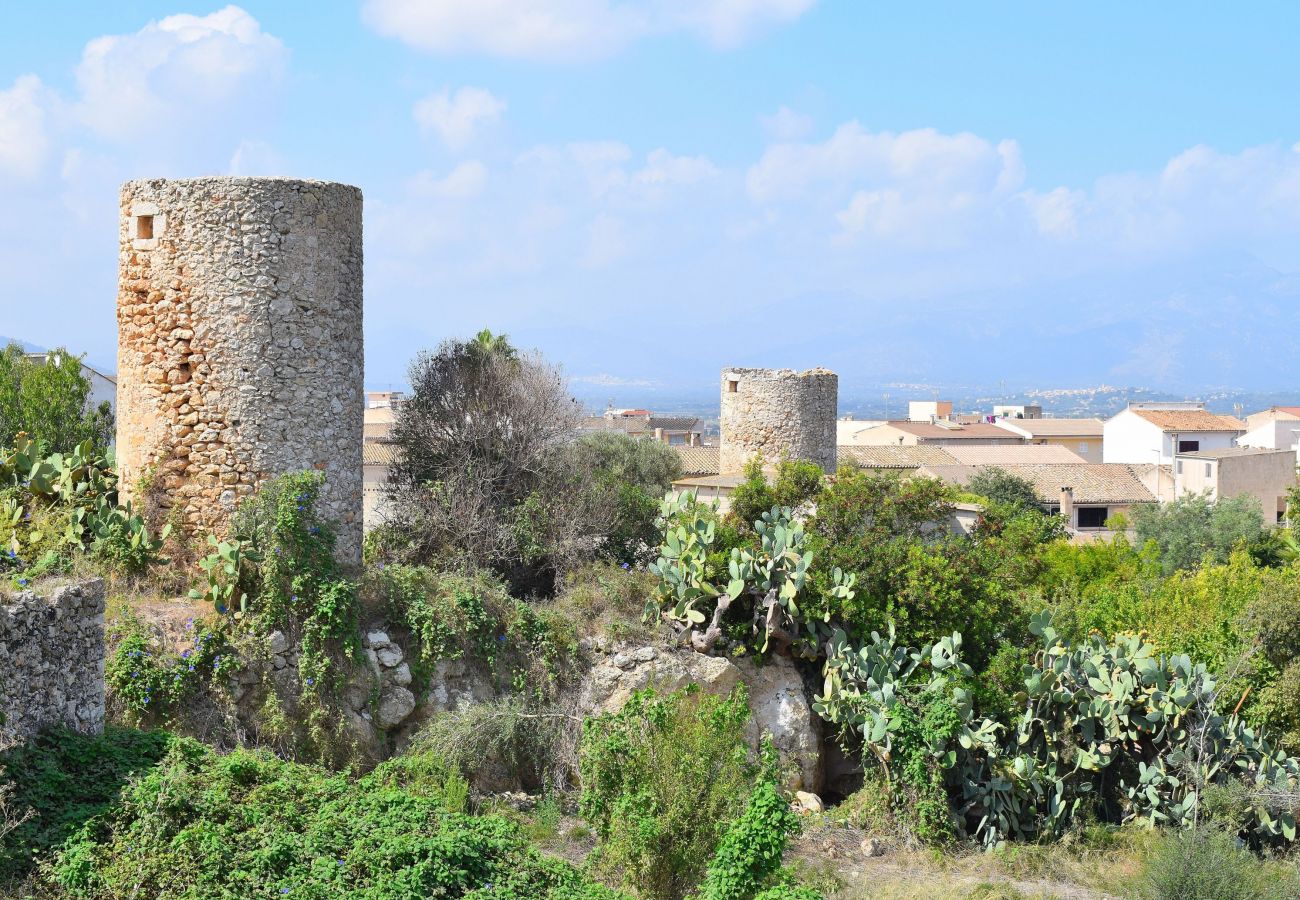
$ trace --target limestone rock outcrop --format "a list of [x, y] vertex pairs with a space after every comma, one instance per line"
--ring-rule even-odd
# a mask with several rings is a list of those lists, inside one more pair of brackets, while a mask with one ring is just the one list
[[738, 661], [681, 650], [669, 650], [649, 646], [614, 653], [596, 664], [585, 678], [578, 693], [579, 712], [589, 715], [619, 710], [636, 691], [652, 686], [660, 692], [671, 692], [693, 683], [712, 695], [727, 695], [741, 682], [747, 686], [752, 716], [746, 735], [750, 745], [756, 749], [763, 735], [769, 733], [790, 776], [786, 786], [792, 790], [820, 790], [822, 733], [820, 721], [812, 710], [799, 672], [791, 660], [778, 656], [759, 664], [747, 659]]

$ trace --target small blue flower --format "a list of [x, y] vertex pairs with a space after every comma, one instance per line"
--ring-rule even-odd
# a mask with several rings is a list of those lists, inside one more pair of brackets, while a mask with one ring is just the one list
[[630, 564], [626, 563], [622, 563], [622, 569], [626, 570], [630, 569]]
[[139, 673], [137, 672], [139, 671], [134, 671], [130, 674], [132, 674], [132, 678], [138, 678]]
[[497, 641], [502, 642], [506, 641], [506, 635], [504, 634], [500, 634], [502, 635], [499, 635]]
[[193, 672], [195, 671], [195, 666], [192, 664], [188, 666], [188, 671]]
[[182, 652], [181, 657], [182, 659], [186, 659], [190, 656], [191, 650], [187, 649]]
[[27, 586], [29, 583], [28, 579], [24, 578], [18, 578], [18, 582], [20, 586]]
[[314, 685], [314, 679], [310, 677], [306, 679], [306, 683], [309, 687]]

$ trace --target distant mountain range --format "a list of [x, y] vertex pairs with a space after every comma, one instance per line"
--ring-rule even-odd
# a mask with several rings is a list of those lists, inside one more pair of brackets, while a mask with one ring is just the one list
[[20, 339], [0, 335], [0, 347], [6, 347], [15, 343], [21, 346], [25, 352], [43, 352], [47, 349]]

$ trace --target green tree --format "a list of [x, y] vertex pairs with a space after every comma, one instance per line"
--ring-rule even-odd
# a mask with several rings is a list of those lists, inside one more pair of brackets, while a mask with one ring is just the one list
[[109, 446], [114, 426], [113, 414], [107, 401], [92, 409], [89, 405], [92, 384], [81, 372], [81, 358], [61, 349], [50, 352], [43, 359], [27, 357], [19, 345], [11, 344], [0, 353], [0, 447], [12, 445], [16, 435], [22, 431], [43, 443], [49, 452], [67, 453], [83, 441], [90, 440], [96, 453], [101, 453]]
[[1263, 518], [1258, 500], [1252, 496], [1244, 495], [1212, 501], [1207, 495], [1190, 495], [1165, 504], [1135, 507], [1133, 518], [1139, 544], [1153, 542], [1159, 551], [1162, 566], [1166, 574], [1195, 567], [1207, 559], [1217, 563], [1225, 563], [1233, 550], [1241, 546], [1251, 548], [1259, 544], [1264, 537]]
[[968, 490], [996, 503], [1026, 508], [1037, 507], [1040, 501], [1034, 485], [1028, 480], [1010, 473], [998, 467], [982, 467], [972, 476], [967, 486]]
[[770, 483], [761, 458], [756, 456], [745, 465], [743, 472], [744, 479], [732, 494], [730, 510], [734, 523], [747, 530], [775, 505], [796, 509], [817, 498], [822, 492], [825, 482], [825, 474], [818, 464], [803, 460], [783, 460], [776, 466], [774, 479]]
[[604, 533], [602, 549], [607, 556], [621, 563], [643, 562], [658, 542], [656, 523], [660, 500], [681, 474], [681, 457], [667, 445], [655, 441], [639, 440], [620, 432], [598, 432], [582, 437], [571, 445], [568, 462], [575, 477], [575, 487], [586, 496], [585, 508], [592, 513], [593, 526]]

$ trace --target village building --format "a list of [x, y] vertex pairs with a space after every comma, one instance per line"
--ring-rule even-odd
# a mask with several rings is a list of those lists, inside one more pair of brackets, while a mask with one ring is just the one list
[[999, 417], [995, 424], [1019, 436], [1032, 445], [1055, 445], [1063, 447], [1087, 462], [1098, 463], [1104, 462], [1103, 453], [1104, 426], [1101, 420], [1096, 418], [1048, 418], [1028, 417]]
[[[1045, 513], [1062, 515], [1071, 534], [1076, 540], [1088, 540], [1115, 534], [1108, 525], [1116, 515], [1129, 518], [1133, 507], [1156, 503], [1156, 498], [1129, 466], [1117, 464], [1075, 463], [1071, 464], [1010, 465], [996, 467], [1032, 484]], [[933, 466], [920, 469], [917, 476], [937, 478], [964, 488], [982, 466]]]
[[1287, 491], [1297, 483], [1295, 453], [1288, 449], [1273, 449], [1239, 447], [1219, 450], [1206, 450], [1177, 454], [1174, 465], [1175, 493], [1177, 497], [1205, 494], [1213, 501], [1246, 495], [1255, 497], [1260, 505], [1265, 525], [1273, 525], [1285, 519]]
[[1043, 410], [1041, 405], [1018, 404], [993, 405], [993, 418], [998, 419], [1037, 420], [1043, 419]]
[[1300, 406], [1275, 406], [1248, 416], [1245, 421], [1246, 432], [1237, 440], [1240, 446], [1268, 449], [1287, 449], [1295, 452], [1300, 461]]
[[1106, 421], [1103, 427], [1103, 462], [1163, 465], [1172, 465], [1176, 455], [1207, 450], [1223, 450], [1235, 447], [1237, 438], [1246, 431], [1244, 423], [1234, 417], [1216, 414], [1206, 410], [1202, 402], [1152, 402], [1132, 403]]
[[840, 447], [859, 445], [858, 435], [885, 423], [885, 420], [862, 420], [856, 419], [852, 416], [844, 416], [836, 421], [836, 444]]
[[867, 430], [857, 436], [857, 445], [894, 445], [898, 446], [921, 445], [944, 446], [956, 444], [1017, 444], [1025, 442], [1023, 438], [993, 424], [982, 422], [965, 424], [947, 419], [937, 419], [933, 421], [891, 421]]
[[645, 409], [619, 409], [609, 408], [601, 416], [585, 416], [579, 426], [579, 430], [584, 433], [608, 431], [618, 431], [638, 439], [650, 439], [673, 446], [702, 446], [704, 428], [699, 417], [683, 416], [657, 416]]

